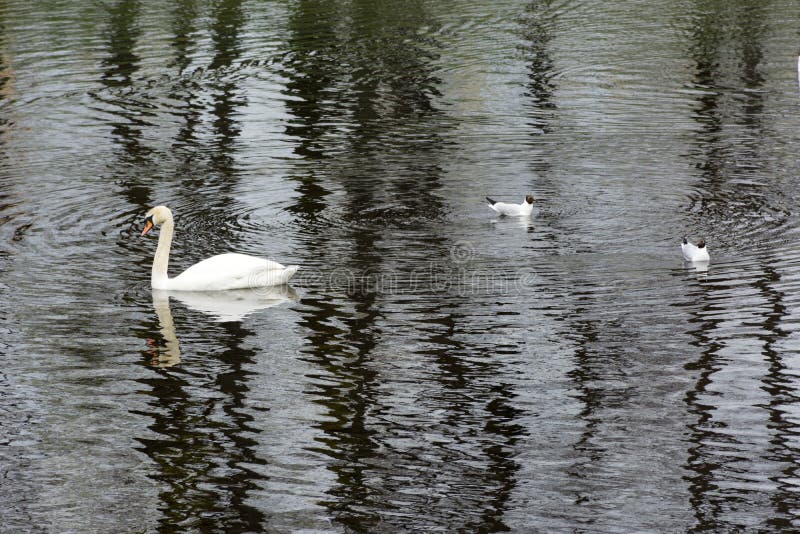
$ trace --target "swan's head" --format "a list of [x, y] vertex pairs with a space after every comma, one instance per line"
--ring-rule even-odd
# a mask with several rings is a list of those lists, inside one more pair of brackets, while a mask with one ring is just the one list
[[531, 195], [527, 195], [525, 198], [526, 203], [531, 204], [533, 204], [534, 200], [534, 197]]
[[145, 220], [145, 225], [141, 234], [143, 236], [149, 232], [154, 226], [159, 226], [172, 219], [172, 214], [169, 208], [162, 205], [161, 206], [157, 206], [151, 209], [146, 213]]

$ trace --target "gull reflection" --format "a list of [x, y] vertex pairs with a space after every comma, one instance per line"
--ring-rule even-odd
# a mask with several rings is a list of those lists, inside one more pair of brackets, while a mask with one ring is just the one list
[[180, 348], [169, 303], [170, 297], [180, 302], [190, 309], [204, 313], [217, 322], [241, 321], [251, 313], [290, 301], [294, 301], [298, 298], [295, 290], [287, 285], [282, 286], [207, 292], [152, 290], [153, 307], [158, 318], [161, 335], [164, 341], [164, 347], [157, 347], [154, 340], [147, 340], [152, 349], [148, 351], [152, 357], [151, 364], [160, 367], [170, 367], [180, 362]]
[[693, 277], [699, 280], [704, 280], [708, 278], [709, 262], [697, 262], [683, 261], [684, 272], [688, 274], [693, 273]]
[[707, 274], [709, 267], [709, 261], [697, 261], [695, 262], [685, 261], [684, 264], [687, 270], [693, 270], [704, 275]]
[[489, 221], [493, 224], [500, 226], [504, 225], [511, 226], [515, 226], [527, 230], [530, 234], [534, 229], [534, 224], [533, 220], [529, 217], [505, 217], [501, 218], [496, 218]]

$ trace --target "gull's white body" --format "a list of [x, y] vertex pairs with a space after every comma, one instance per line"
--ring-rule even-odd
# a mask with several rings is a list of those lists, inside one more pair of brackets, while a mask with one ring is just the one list
[[161, 227], [160, 234], [151, 272], [151, 285], [153, 289], [184, 291], [213, 291], [272, 286], [286, 284], [300, 267], [286, 266], [270, 260], [241, 254], [230, 253], [213, 256], [190, 267], [176, 277], [169, 278], [167, 272], [170, 251], [174, 230], [174, 223], [171, 211], [162, 205], [148, 211], [148, 217], [152, 217], [152, 223]]
[[691, 262], [710, 262], [710, 257], [708, 252], [707, 245], [701, 248], [690, 242], [681, 244], [681, 249], [685, 260]]
[[523, 200], [522, 204], [514, 204], [499, 202], [490, 203], [487, 205], [498, 214], [508, 216], [528, 217], [532, 214], [533, 208], [533, 204]]

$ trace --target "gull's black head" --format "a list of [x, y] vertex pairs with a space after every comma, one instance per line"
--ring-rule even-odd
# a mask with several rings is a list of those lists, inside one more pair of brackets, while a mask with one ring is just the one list
[[533, 204], [534, 200], [534, 197], [531, 195], [527, 195], [525, 198], [526, 203], [531, 204]]

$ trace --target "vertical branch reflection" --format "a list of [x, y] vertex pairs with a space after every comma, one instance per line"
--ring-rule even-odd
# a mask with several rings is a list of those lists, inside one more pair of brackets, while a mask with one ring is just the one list
[[[235, 110], [247, 102], [239, 95], [236, 81], [222, 77], [215, 88], [216, 92], [213, 108], [213, 113], [216, 117], [213, 124], [216, 135], [216, 147], [214, 161], [218, 169], [227, 172], [233, 168], [232, 147], [240, 132], [239, 124], [234, 118]], [[239, 32], [245, 21], [241, 0], [223, 0], [216, 5], [212, 27], [212, 39], [214, 44], [215, 54], [209, 66], [213, 70], [219, 70], [231, 66], [241, 53]]]
[[205, 354], [206, 364], [195, 359], [184, 371], [181, 367], [154, 369], [155, 377], [141, 380], [149, 389], [151, 411], [134, 413], [154, 419], [150, 429], [158, 435], [158, 439], [138, 438], [144, 452], [159, 467], [153, 478], [167, 486], [158, 496], [163, 503], [160, 532], [172, 532], [175, 528], [209, 530], [260, 531], [265, 517], [263, 512], [247, 504], [247, 494], [257, 487], [262, 476], [246, 466], [265, 463], [254, 452], [255, 441], [245, 435], [258, 431], [249, 425], [253, 418], [243, 410], [248, 391], [246, 366], [254, 364], [255, 351], [242, 347], [243, 340], [253, 334], [235, 322], [222, 324], [223, 331], [215, 336], [225, 348], [218, 355]]
[[110, 55], [101, 62], [104, 68], [102, 80], [109, 87], [126, 87], [132, 85], [133, 77], [139, 67], [140, 59], [134, 51], [137, 41], [141, 34], [138, 24], [138, 18], [140, 14], [140, 4], [138, 0], [119, 0], [107, 7], [110, 18], [109, 22], [108, 49]]
[[771, 264], [764, 264], [763, 275], [754, 280], [753, 284], [767, 304], [767, 310], [764, 314], [763, 333], [759, 337], [763, 345], [763, 354], [769, 365], [763, 380], [765, 390], [770, 394], [770, 400], [764, 407], [769, 415], [767, 425], [773, 429], [774, 435], [770, 441], [770, 447], [763, 456], [764, 462], [773, 461], [778, 462], [784, 466], [781, 470], [770, 477], [776, 488], [770, 499], [775, 514], [766, 522], [773, 527], [791, 530], [800, 518], [797, 476], [800, 471], [800, 446], [797, 439], [800, 433], [797, 423], [793, 419], [800, 397], [797, 390], [798, 384], [796, 377], [784, 360], [784, 354], [775, 346], [782, 340], [788, 337], [789, 333], [783, 326], [784, 320], [790, 315], [785, 302], [786, 294], [778, 288], [782, 279], [779, 273]]
[[[572, 444], [577, 459], [566, 471], [576, 482], [568, 488], [573, 491], [575, 506], [592, 506], [603, 498], [602, 463], [617, 452], [603, 445], [605, 434], [614, 435], [614, 423], [605, 415], [607, 411], [628, 400], [632, 395], [625, 387], [615, 386], [623, 365], [619, 360], [623, 357], [614, 348], [618, 337], [629, 339], [635, 333], [627, 332], [621, 336], [626, 327], [604, 316], [597, 316], [593, 310], [604, 307], [594, 299], [601, 291], [592, 280], [579, 279], [565, 285], [571, 288], [569, 297], [574, 303], [565, 318], [570, 328], [562, 334], [576, 343], [574, 354], [574, 368], [567, 373], [575, 391], [575, 397], [583, 406], [578, 415], [583, 429], [579, 439]], [[529, 111], [531, 152], [530, 165], [537, 177], [538, 187], [556, 190], [561, 186], [560, 181], [553, 181], [551, 174], [552, 162], [560, 159], [559, 135], [554, 125], [559, 113], [554, 96], [557, 90], [555, 66], [551, 50], [561, 6], [555, 6], [548, 0], [529, 2], [519, 22], [522, 51], [527, 62], [526, 105]], [[565, 281], [559, 278], [558, 285], [564, 285]], [[560, 278], [569, 273], [559, 273]]]
[[131, 204], [143, 207], [150, 203], [151, 191], [149, 186], [141, 184], [138, 179], [126, 173], [126, 169], [145, 165], [152, 150], [142, 142], [142, 129], [150, 124], [143, 118], [152, 114], [152, 104], [136, 97], [133, 92], [122, 92], [134, 88], [134, 75], [139, 69], [140, 58], [134, 51], [142, 32], [139, 28], [140, 4], [137, 0], [120, 0], [107, 6], [109, 18], [109, 27], [107, 31], [107, 43], [108, 55], [101, 62], [103, 70], [100, 82], [107, 90], [94, 96], [107, 106], [105, 110], [119, 118], [111, 123], [113, 140], [122, 147], [118, 164], [114, 166], [116, 179]]
[[[9, 103], [13, 95], [13, 86], [14, 72], [12, 66], [11, 61], [6, 49], [6, 34], [7, 30], [5, 20], [4, 6], [0, 4], [0, 110], [6, 107]], [[0, 152], [0, 158], [5, 159], [2, 154], [5, 145], [4, 140], [5, 135], [10, 122], [6, 113], [0, 114]]]
[[[134, 50], [141, 32], [138, 26], [138, 19], [140, 15], [140, 6], [137, 0], [121, 0], [107, 8], [109, 13], [108, 48], [108, 56], [102, 60], [103, 73], [100, 79], [103, 85], [112, 90], [109, 94], [119, 95], [122, 88], [129, 88], [134, 84], [133, 76], [138, 71], [140, 59]], [[147, 105], [124, 97], [116, 97], [110, 102], [121, 120], [113, 124], [112, 135], [124, 148], [130, 163], [134, 163], [149, 152], [141, 142], [141, 128], [148, 124], [139, 118], [139, 112]]]
[[312, 159], [326, 158], [321, 142], [325, 133], [335, 127], [336, 120], [344, 114], [333, 90], [343, 66], [335, 62], [335, 55], [342, 53], [335, 48], [342, 46], [336, 33], [339, 15], [335, 10], [335, 4], [318, 0], [300, 0], [290, 14], [289, 27], [290, 33], [286, 43], [290, 53], [287, 58], [285, 75], [289, 78], [285, 91], [289, 96], [298, 97], [287, 100], [287, 105], [293, 118], [287, 125], [286, 133], [299, 141], [293, 150], [297, 155]]
[[335, 64], [331, 55], [336, 42], [334, 31], [336, 24], [335, 3], [312, 0], [301, 0], [291, 12], [289, 23], [290, 32], [286, 45], [289, 52], [284, 74], [289, 79], [284, 89], [288, 97], [286, 104], [291, 118], [286, 127], [286, 134], [298, 140], [293, 152], [309, 163], [293, 179], [298, 182], [296, 203], [288, 209], [301, 216], [299, 223], [313, 233], [316, 215], [326, 208], [325, 197], [330, 193], [321, 183], [322, 161], [330, 157], [323, 149], [326, 135], [335, 129], [335, 125], [342, 117], [343, 111], [337, 101], [333, 89], [340, 66]]
[[[423, 3], [397, 5], [383, 2], [332, 3], [306, 0], [296, 3], [291, 13], [286, 69], [289, 112], [293, 113], [286, 132], [296, 139], [298, 200], [291, 209], [308, 232], [302, 249], [314, 253], [302, 262], [310, 268], [340, 269], [357, 277], [391, 275], [413, 268], [392, 253], [396, 240], [405, 240], [404, 228], [429, 230], [445, 206], [438, 194], [445, 146], [441, 133], [447, 122], [434, 103], [440, 81], [434, 71], [436, 41], [423, 33], [434, 25]], [[409, 430], [379, 415], [396, 410], [381, 393], [390, 377], [381, 376], [379, 369], [392, 365], [377, 358], [380, 341], [391, 342], [394, 333], [380, 324], [386, 312], [381, 303], [394, 301], [392, 294], [367, 284], [342, 294], [330, 288], [309, 288], [303, 299], [303, 325], [309, 329], [307, 358], [321, 368], [313, 390], [331, 418], [318, 426], [325, 433], [318, 451], [329, 456], [336, 482], [325, 505], [345, 528], [361, 531], [383, 528], [416, 528], [405, 521], [414, 516], [418, 528], [464, 526], [463, 518], [451, 515], [460, 506], [477, 530], [503, 530], [502, 513], [515, 483], [514, 443], [520, 430], [512, 421], [518, 414], [511, 405], [511, 385], [495, 383], [487, 395], [479, 377], [490, 375], [496, 364], [474, 362], [487, 356], [478, 347], [450, 345], [438, 332], [429, 339], [431, 361], [437, 365], [430, 402], [444, 407], [436, 427], [451, 445], [440, 445], [423, 452], [421, 442], [398, 448], [392, 438]], [[398, 466], [430, 463], [434, 466], [446, 465], [446, 474], [435, 474], [439, 467], [413, 472], [409, 483], [398, 483]], [[341, 191], [340, 220], [318, 217], [330, 202], [332, 189]], [[431, 242], [430, 258], [448, 258], [453, 244], [438, 235]], [[442, 311], [456, 335], [471, 328], [457, 310]], [[424, 498], [437, 492], [437, 481], [445, 477], [454, 488], [435, 503]], [[467, 467], [477, 460], [488, 466], [485, 471]], [[420, 317], [415, 327], [429, 326]], [[473, 420], [473, 410], [486, 416]], [[411, 485], [421, 493], [408, 493]]]
[[[699, 2], [697, 21], [692, 33], [691, 55], [696, 65], [694, 83], [701, 91], [698, 96], [695, 118], [700, 126], [695, 143], [697, 147], [697, 167], [701, 172], [700, 193], [695, 210], [706, 218], [731, 219], [730, 205], [735, 202], [752, 210], [760, 209], [766, 200], [760, 190], [751, 191], [740, 183], [735, 188], [728, 182], [737, 175], [759, 169], [762, 156], [759, 152], [759, 141], [764, 135], [761, 121], [764, 93], [758, 90], [764, 81], [759, 69], [763, 54], [761, 47], [766, 29], [763, 20], [766, 12], [763, 7], [734, 3]], [[728, 135], [726, 130], [737, 123], [753, 132], [748, 135]], [[731, 95], [732, 87], [747, 88], [739, 95]], [[732, 20], [731, 25], [720, 24], [720, 20]], [[730, 57], [731, 52], [736, 52], [738, 56]]]
[[583, 406], [579, 414], [584, 426], [579, 440], [572, 445], [580, 460], [571, 465], [568, 471], [569, 475], [580, 481], [574, 497], [576, 505], [584, 505], [596, 498], [588, 489], [586, 482], [592, 471], [597, 469], [606, 454], [606, 448], [601, 445], [602, 441], [598, 436], [602, 420], [599, 412], [606, 407], [603, 401], [607, 394], [597, 385], [601, 382], [603, 374], [596, 369], [597, 363], [593, 361], [595, 356], [590, 346], [598, 341], [598, 325], [589, 320], [580, 320], [572, 327], [578, 336], [578, 346], [575, 352], [576, 367], [568, 373], [569, 378], [574, 381], [577, 397]]
[[722, 367], [717, 354], [723, 346], [709, 335], [724, 321], [713, 316], [714, 305], [707, 290], [703, 290], [698, 296], [705, 302], [689, 322], [697, 326], [688, 333], [696, 339], [692, 344], [702, 350], [697, 361], [687, 364], [686, 370], [699, 372], [694, 388], [686, 393], [685, 401], [689, 411], [697, 420], [688, 425], [690, 432], [689, 439], [690, 445], [687, 452], [687, 470], [692, 473], [685, 477], [689, 483], [690, 501], [695, 517], [697, 531], [707, 530], [711, 525], [717, 525], [723, 510], [719, 502], [710, 496], [718, 489], [715, 483], [716, 471], [723, 468], [724, 458], [715, 457], [707, 442], [724, 443], [730, 440], [726, 433], [718, 431], [713, 419], [714, 406], [703, 401], [717, 394], [708, 388], [712, 383], [713, 377]]
[[[182, 122], [171, 148], [174, 155], [178, 160], [175, 174], [180, 177], [187, 186], [182, 193], [193, 191], [203, 183], [195, 183], [196, 175], [206, 175], [200, 164], [200, 155], [206, 152], [199, 141], [197, 131], [201, 124], [204, 106], [200, 102], [203, 90], [202, 85], [192, 77], [183, 75], [179, 83], [170, 89], [168, 96], [178, 102], [182, 102], [182, 106], [175, 110], [182, 118]], [[174, 35], [172, 43], [175, 55], [173, 61], [182, 75], [192, 62], [191, 52], [197, 47], [195, 34], [197, 30], [195, 20], [200, 15], [195, 0], [183, 0], [176, 3], [172, 13], [172, 27]]]
[[[694, 389], [686, 394], [686, 405], [697, 421], [688, 426], [691, 430], [687, 462], [689, 489], [696, 522], [692, 531], [726, 528], [740, 528], [745, 525], [728, 513], [752, 499], [748, 488], [730, 483], [730, 478], [759, 477], [771, 467], [770, 461], [786, 461], [789, 472], [797, 468], [789, 436], [795, 431], [783, 417], [789, 380], [784, 374], [784, 366], [772, 343], [784, 335], [779, 323], [785, 314], [781, 293], [775, 288], [780, 279], [772, 267], [760, 263], [750, 265], [756, 294], [772, 309], [763, 314], [756, 310], [721, 310], [719, 292], [735, 293], [745, 291], [734, 284], [715, 283], [712, 290], [706, 287], [695, 297], [703, 302], [691, 321], [698, 327], [691, 332], [701, 353], [697, 361], [686, 367], [699, 373]], [[760, 147], [763, 137], [763, 92], [758, 90], [765, 80], [760, 73], [765, 33], [765, 7], [747, 2], [698, 2], [691, 52], [696, 65], [695, 84], [704, 91], [698, 99], [696, 119], [701, 126], [696, 141], [701, 176], [699, 181], [700, 197], [695, 212], [709, 223], [735, 225], [748, 215], [745, 211], [762, 210], [769, 200], [762, 192], [736, 182], [739, 175], [759, 171], [764, 165]], [[735, 349], [738, 344], [719, 328], [722, 323], [736, 320], [744, 313], [763, 315], [761, 329], [766, 333], [758, 336], [768, 366], [764, 389], [772, 398], [767, 407], [769, 421], [764, 421], [764, 427], [751, 428], [749, 433], [774, 433], [771, 459], [762, 455], [761, 467], [742, 475], [742, 463], [750, 460], [752, 446], [745, 437], [728, 429], [728, 425], [751, 420], [743, 416], [728, 422], [714, 412], [723, 409], [728, 391], [723, 389], [724, 380], [720, 374], [732, 364], [721, 354]], [[785, 483], [775, 480], [781, 489], [772, 499], [775, 513], [769, 522], [787, 526], [787, 510], [781, 503], [791, 495]], [[731, 87], [744, 87], [745, 91], [733, 98]], [[736, 127], [752, 130], [745, 135], [737, 132]], [[713, 387], [718, 376], [720, 384]]]
[[197, 29], [194, 22], [199, 14], [197, 0], [179, 0], [174, 3], [172, 14], [172, 29], [174, 37], [170, 43], [175, 52], [175, 56], [173, 60], [172, 64], [177, 67], [179, 73], [183, 73], [191, 62], [191, 53], [196, 46], [193, 36]]
[[[177, 333], [168, 301], [153, 299], [161, 330], [161, 342], [152, 342], [146, 358], [157, 357], [155, 365], [168, 367], [151, 367], [152, 377], [141, 380], [151, 398], [148, 412], [134, 412], [152, 419], [153, 436], [139, 438], [143, 451], [157, 466], [151, 477], [162, 484], [160, 532], [172, 532], [176, 530], [260, 532], [263, 528], [265, 512], [248, 504], [250, 494], [264, 478], [251, 468], [265, 462], [255, 454], [255, 441], [249, 436], [258, 432], [246, 407], [251, 373], [246, 369], [255, 363], [256, 352], [243, 346], [252, 333], [235, 321], [209, 327], [205, 316], [196, 324], [204, 338], [214, 339], [208, 345], [190, 338], [179, 341], [181, 325], [192, 324], [178, 316]], [[236, 183], [234, 152], [240, 129], [235, 116], [243, 101], [236, 80], [219, 71], [210, 80], [183, 78], [167, 90], [169, 98], [185, 102], [184, 120], [171, 153], [159, 155], [161, 166], [178, 161], [177, 183], [182, 204], [195, 210], [178, 210], [184, 220], [191, 220], [199, 210], [206, 217], [217, 217], [214, 238], [229, 246], [237, 240], [236, 225], [218, 223], [223, 211], [229, 217]], [[140, 61], [134, 52], [140, 33], [137, 27], [139, 3], [125, 0], [110, 7], [109, 56], [105, 61], [103, 102], [111, 106], [111, 112], [125, 119], [115, 124], [112, 133], [123, 147], [120, 188], [132, 203], [144, 207], [152, 202], [153, 191], [138, 176], [150, 152], [142, 144], [142, 110], [154, 105], [133, 80]], [[208, 70], [225, 70], [240, 54], [241, 27], [246, 22], [240, 1], [228, 0], [215, 3], [211, 12], [211, 41], [215, 49]], [[185, 0], [174, 6], [173, 15], [175, 66], [183, 71], [190, 64], [194, 41], [194, 19], [200, 16], [196, 2]], [[205, 92], [212, 92], [212, 140], [206, 145], [198, 134], [205, 108], [198, 103]], [[155, 329], [150, 324], [144, 323], [149, 333]]]
[[[690, 444], [687, 467], [693, 473], [687, 476], [696, 523], [690, 531], [697, 532], [721, 528], [737, 529], [746, 526], [732, 511], [742, 511], [761, 491], [754, 491], [746, 485], [733, 484], [731, 480], [758, 480], [761, 486], [768, 480], [776, 486], [767, 496], [774, 510], [765, 517], [765, 522], [775, 527], [789, 528], [796, 519], [797, 489], [793, 476], [797, 471], [798, 448], [795, 442], [798, 430], [790, 415], [796, 410], [791, 406], [797, 402], [796, 381], [784, 361], [784, 356], [776, 345], [789, 334], [782, 325], [788, 314], [783, 291], [779, 290], [780, 276], [773, 267], [764, 263], [762, 273], [757, 273], [748, 283], [764, 303], [752, 312], [760, 319], [759, 334], [755, 335], [767, 365], [762, 381], [770, 400], [758, 407], [766, 411], [762, 427], [752, 427], [752, 416], [725, 420], [724, 409], [732, 401], [724, 399], [729, 394], [722, 374], [732, 363], [731, 353], [736, 354], [736, 341], [725, 335], [724, 325], [743, 313], [735, 305], [728, 311], [729, 297], [739, 283], [704, 285], [691, 297], [693, 301], [702, 300], [703, 304], [693, 311], [691, 322], [697, 325], [690, 333], [696, 340], [692, 344], [702, 350], [698, 360], [686, 365], [687, 370], [699, 372], [694, 389], [686, 393], [686, 403], [697, 421], [690, 425]], [[760, 433], [773, 434], [766, 449], [753, 451], [752, 435]], [[750, 425], [745, 435], [734, 427], [742, 424]], [[757, 416], [759, 412], [749, 405], [738, 408], [742, 412], [750, 410]]]
[[[510, 498], [517, 483], [516, 445], [526, 430], [516, 422], [524, 414], [511, 403], [516, 395], [512, 386], [504, 381], [502, 365], [495, 361], [497, 355], [488, 350], [463, 341], [475, 327], [467, 314], [471, 304], [452, 295], [441, 295], [448, 303], [424, 308], [418, 329], [423, 333], [422, 341], [425, 347], [417, 352], [428, 357], [437, 368], [433, 376], [436, 385], [420, 395], [419, 403], [444, 410], [440, 421], [433, 420], [424, 431], [444, 441], [451, 439], [460, 442], [461, 446], [434, 445], [423, 454], [437, 457], [442, 463], [429, 473], [420, 473], [412, 486], [431, 492], [439, 484], [451, 484], [459, 489], [455, 493], [437, 496], [438, 520], [445, 527], [477, 532], [498, 532], [511, 530], [503, 519]], [[445, 509], [456, 506], [460, 511], [458, 522], [447, 521]], [[414, 504], [420, 508], [413, 513], [423, 515], [430, 505], [427, 501]], [[472, 439], [476, 439], [481, 444], [472, 449]], [[461, 461], [474, 468], [461, 468]], [[410, 458], [405, 462], [413, 464], [417, 460]]]
[[[214, 55], [207, 69], [215, 73], [211, 81], [212, 103], [211, 107], [213, 139], [208, 147], [201, 147], [192, 137], [192, 124], [197, 120], [195, 108], [191, 103], [194, 98], [191, 89], [187, 90], [187, 102], [186, 125], [182, 132], [183, 138], [178, 139], [190, 146], [184, 161], [184, 168], [195, 168], [181, 176], [181, 182], [185, 187], [185, 196], [196, 206], [202, 206], [203, 217], [223, 221], [236, 216], [234, 194], [238, 181], [238, 170], [236, 166], [236, 141], [242, 131], [237, 116], [239, 109], [247, 104], [239, 85], [239, 79], [224, 72], [241, 55], [240, 32], [246, 21], [241, 0], [224, 0], [214, 4], [211, 37], [214, 47]], [[238, 225], [232, 221], [225, 224], [217, 224], [213, 233], [209, 238], [212, 245], [223, 245], [227, 248], [234, 247], [240, 236], [235, 230]], [[197, 173], [197, 156], [199, 149], [208, 160], [209, 168], [206, 172]]]
[[[692, 53], [696, 66], [695, 84], [704, 90], [698, 101], [696, 119], [701, 125], [696, 141], [701, 177], [698, 184], [701, 196], [695, 212], [706, 219], [718, 219], [718, 224], [734, 224], [745, 215], [742, 210], [761, 210], [767, 200], [760, 189], [754, 191], [738, 183], [731, 183], [743, 173], [752, 173], [760, 169], [763, 157], [759, 146], [763, 137], [762, 117], [764, 108], [762, 91], [757, 91], [764, 81], [760, 71], [765, 30], [765, 7], [737, 2], [727, 3], [699, 2], [697, 20], [692, 36]], [[713, 387], [715, 377], [729, 365], [719, 356], [722, 350], [734, 347], [717, 328], [734, 312], [722, 313], [710, 290], [706, 288], [699, 297], [704, 301], [692, 321], [699, 326], [691, 332], [702, 352], [698, 360], [686, 367], [699, 373], [695, 388], [686, 395], [687, 406], [697, 420], [689, 426], [691, 430], [687, 467], [693, 474], [687, 476], [696, 523], [692, 531], [703, 531], [725, 525], [730, 529], [744, 526], [726, 515], [730, 509], [747, 501], [747, 489], [732, 487], [722, 488], [718, 485], [740, 471], [747, 444], [738, 434], [726, 430], [727, 423], [714, 415], [727, 392]], [[777, 398], [770, 402], [770, 418], [776, 426], [782, 418], [782, 383], [780, 358], [771, 346], [775, 336], [780, 336], [779, 317], [785, 314], [780, 299], [771, 287], [777, 282], [769, 266], [752, 264], [752, 269], [761, 269], [761, 273], [754, 273], [754, 285], [761, 297], [774, 308], [764, 316], [763, 330], [769, 333], [761, 337], [762, 353], [770, 363], [766, 391]], [[737, 100], [730, 97], [730, 87], [747, 88]], [[738, 125], [752, 131], [747, 135], [727, 133]], [[786, 457], [786, 449], [776, 445], [774, 455]], [[715, 283], [714, 291], [738, 291]], [[773, 520], [783, 523], [780, 511]]]
[[552, 190], [559, 184], [553, 184], [551, 175], [553, 138], [553, 121], [557, 113], [557, 108], [554, 97], [556, 89], [554, 65], [550, 50], [554, 23], [550, 9], [552, 3], [548, 0], [533, 2], [527, 6], [520, 23], [521, 37], [523, 41], [522, 48], [527, 61], [527, 81], [525, 95], [528, 100], [527, 106], [529, 110], [531, 133], [531, 152], [530, 165], [535, 173], [539, 190], [543, 188]]
[[555, 113], [556, 107], [553, 97], [556, 87], [553, 77], [554, 64], [549, 49], [552, 38], [553, 21], [546, 19], [550, 5], [550, 1], [535, 1], [528, 6], [521, 22], [522, 37], [524, 41], [523, 50], [527, 59], [528, 79], [525, 96], [530, 100], [531, 118], [531, 125], [534, 129], [533, 134], [546, 134], [551, 132], [551, 116]]
[[[333, 380], [317, 384], [318, 403], [326, 408], [332, 420], [318, 424], [326, 436], [320, 440], [326, 445], [319, 451], [332, 458], [330, 468], [336, 477], [336, 485], [328, 491], [332, 498], [324, 503], [340, 523], [359, 531], [373, 530], [379, 526], [380, 518], [373, 508], [376, 494], [369, 486], [367, 472], [372, 459], [379, 455], [374, 429], [370, 423], [370, 414], [376, 404], [375, 381], [378, 375], [370, 368], [379, 331], [376, 322], [380, 314], [374, 290], [349, 292], [344, 303], [331, 295], [311, 294], [301, 301], [307, 308], [303, 322], [312, 331], [308, 357]], [[297, 176], [299, 199], [292, 209], [306, 225], [314, 223], [315, 216], [325, 205], [326, 188], [320, 185], [317, 166], [327, 158], [326, 137], [340, 126], [349, 92], [336, 93], [331, 88], [347, 59], [333, 36], [333, 26], [343, 24], [333, 16], [332, 8], [317, 2], [301, 2], [293, 12], [291, 26], [297, 30], [287, 43], [294, 51], [290, 69], [290, 81], [287, 88], [297, 100], [288, 104], [294, 117], [286, 132], [299, 139], [294, 152], [315, 163], [301, 176]], [[344, 262], [356, 272], [376, 272], [380, 270], [380, 256], [374, 253], [380, 229], [365, 228], [347, 237], [352, 243], [351, 253]], [[348, 175], [336, 176], [344, 185], [346, 209], [354, 213], [372, 200], [370, 188], [358, 187]], [[309, 237], [316, 256], [314, 263], [329, 256], [328, 241], [320, 237]], [[330, 323], [340, 324], [341, 328], [331, 331]], [[314, 31], [305, 34], [307, 22]], [[351, 305], [352, 313], [344, 311]]]

